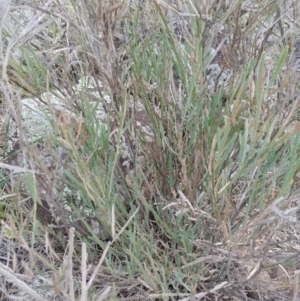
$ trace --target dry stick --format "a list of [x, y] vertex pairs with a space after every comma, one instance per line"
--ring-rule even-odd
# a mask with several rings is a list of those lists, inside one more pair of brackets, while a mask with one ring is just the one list
[[69, 231], [69, 243], [68, 262], [68, 271], [67, 269], [69, 276], [69, 289], [70, 297], [72, 301], [75, 301], [74, 285], [73, 278], [73, 260], [72, 258], [74, 250], [74, 235], [75, 229], [73, 226]]
[[140, 207], [139, 206], [136, 210], [125, 224], [121, 229], [117, 235], [116, 236], [111, 243], [112, 244], [116, 241], [121, 234], [126, 228], [133, 218], [137, 213], [139, 211]]
[[11, 269], [0, 262], [0, 275], [3, 275], [7, 280], [15, 285], [17, 285], [21, 290], [26, 292], [37, 300], [40, 301], [48, 301], [34, 291], [33, 289], [24, 282], [14, 275], [14, 273]]
[[292, 301], [296, 301], [297, 300], [298, 290], [298, 277], [295, 277], [294, 286], [293, 294], [292, 299]]
[[82, 252], [81, 269], [82, 278], [81, 285], [81, 296], [80, 301], [86, 301], [87, 299], [87, 293], [88, 291], [86, 283], [87, 277], [87, 273], [86, 264], [88, 256], [87, 254], [86, 247], [86, 243], [82, 243]]
[[113, 287], [109, 286], [105, 288], [105, 289], [101, 294], [97, 300], [97, 301], [101, 301], [106, 300], [105, 298], [107, 297], [109, 293], [112, 288]]
[[[108, 251], [110, 246], [116, 241], [121, 234], [126, 228], [130, 222], [136, 214], [138, 212], [139, 208], [136, 209], [136, 210], [129, 219], [119, 232], [114, 238], [112, 242], [108, 242], [104, 251], [100, 259], [98, 264], [95, 269], [86, 287], [86, 290], [88, 290], [92, 284], [98, 272], [104, 261], [106, 255]], [[83, 301], [85, 300], [80, 300]]]
[[4, 22], [8, 14], [8, 12], [10, 9], [11, 0], [1, 0], [0, 9], [0, 37], [2, 42], [0, 42], [0, 59], [2, 63], [3, 61], [3, 45], [2, 30]]
[[2, 0], [0, 6], [0, 26], [2, 26], [10, 8], [11, 0]]
[[[108, 242], [100, 259], [99, 262], [96, 267], [91, 277], [86, 286], [86, 293], [92, 284], [99, 270], [103, 263], [107, 253], [112, 243], [110, 242]], [[84, 301], [82, 298], [81, 301]]]
[[14, 197], [18, 195], [15, 193], [11, 193], [13, 194], [7, 194], [3, 196], [0, 197], [0, 201], [11, 198], [12, 197]]

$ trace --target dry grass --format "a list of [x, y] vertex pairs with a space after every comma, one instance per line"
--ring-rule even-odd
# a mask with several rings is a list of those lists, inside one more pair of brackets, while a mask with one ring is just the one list
[[[296, 1], [232, 1], [227, 5], [220, 1], [124, 1], [30, 1], [12, 4], [7, 11], [0, 6], [1, 28], [1, 125], [2, 146], [0, 211], [2, 235], [0, 266], [2, 299], [11, 300], [18, 296], [27, 300], [253, 300], [299, 300], [298, 286], [299, 260], [298, 234], [300, 143], [298, 115], [298, 81], [297, 58], [299, 7]], [[23, 114], [28, 111], [41, 115], [47, 130], [35, 129]], [[24, 98], [35, 98], [34, 104]], [[9, 241], [15, 243], [9, 252]]]

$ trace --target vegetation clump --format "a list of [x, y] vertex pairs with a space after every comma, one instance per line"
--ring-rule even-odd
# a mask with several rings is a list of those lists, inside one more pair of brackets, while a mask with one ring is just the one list
[[0, 92], [0, 138], [1, 143], [0, 180], [0, 267], [2, 299], [53, 300], [298, 300], [299, 250], [297, 229], [299, 210], [300, 129], [298, 108], [299, 100], [298, 39], [299, 5], [294, 1], [199, 1], [184, 0], [160, 1], [135, 0], [131, 1], [67, 1], [28, 0], [24, 2], [4, 0], [0, 7], [0, 53], [1, 69]]

